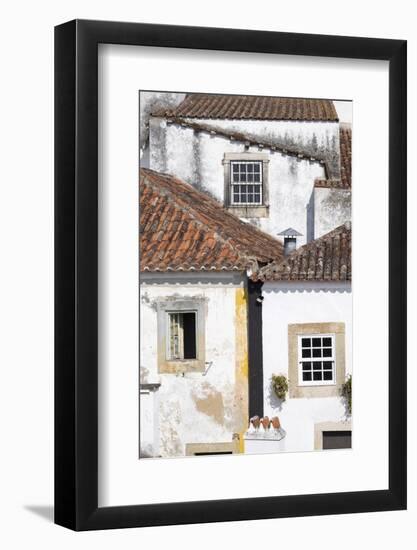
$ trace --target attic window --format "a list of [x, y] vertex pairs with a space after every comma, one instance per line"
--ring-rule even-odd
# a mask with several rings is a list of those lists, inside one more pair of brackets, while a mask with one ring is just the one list
[[247, 205], [251, 206], [256, 205], [262, 205], [262, 161], [233, 161], [231, 164], [230, 178], [231, 176], [231, 187], [230, 196], [232, 205]]

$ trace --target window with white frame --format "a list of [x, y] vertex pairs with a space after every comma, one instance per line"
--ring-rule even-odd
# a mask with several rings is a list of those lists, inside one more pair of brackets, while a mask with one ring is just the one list
[[335, 354], [335, 338], [333, 334], [303, 334], [298, 337], [299, 378], [299, 385], [327, 385], [336, 383]]
[[245, 206], [258, 205], [262, 205], [263, 195], [262, 185], [263, 181], [262, 161], [240, 161], [232, 161], [230, 164], [231, 192], [230, 190], [231, 205], [240, 205]]
[[196, 325], [196, 311], [178, 311], [176, 312], [168, 312], [167, 335], [167, 360], [182, 360], [197, 359]]

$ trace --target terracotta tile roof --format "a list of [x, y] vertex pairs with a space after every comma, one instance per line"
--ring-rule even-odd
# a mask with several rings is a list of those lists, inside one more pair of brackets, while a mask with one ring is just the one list
[[340, 131], [340, 143], [341, 165], [341, 176], [342, 186], [345, 188], [351, 188], [351, 172], [352, 152], [351, 148], [352, 144], [352, 131], [351, 127], [345, 126], [341, 126]]
[[315, 187], [351, 189], [351, 171], [352, 153], [351, 149], [352, 139], [352, 131], [351, 126], [341, 125], [339, 132], [340, 140], [340, 157], [341, 179], [315, 179]]
[[225, 210], [220, 203], [177, 178], [147, 169], [140, 169], [140, 271], [182, 271], [205, 270], [219, 271], [255, 269], [258, 265], [282, 258], [282, 245], [280, 241], [264, 233], [252, 225], [243, 222]]
[[251, 277], [255, 280], [271, 281], [351, 281], [351, 223], [347, 222], [323, 236], [308, 243], [280, 261], [272, 263], [262, 268]]
[[189, 94], [175, 109], [160, 109], [152, 113], [153, 116], [174, 116], [190, 118], [225, 119], [270, 120], [281, 120], [338, 121], [338, 116], [332, 100], [320, 99], [290, 98], [235, 95], [199, 94]]

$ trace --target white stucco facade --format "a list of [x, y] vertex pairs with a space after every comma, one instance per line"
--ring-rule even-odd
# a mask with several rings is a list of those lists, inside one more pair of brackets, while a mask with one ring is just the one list
[[[142, 384], [160, 384], [157, 390], [148, 396], [141, 394], [141, 452], [147, 456], [175, 457], [187, 455], [187, 445], [204, 444], [232, 443], [234, 435], [243, 432], [247, 427], [247, 382], [245, 378], [246, 346], [246, 331], [247, 327], [244, 278], [238, 275], [178, 275], [169, 272], [166, 277], [154, 275], [142, 278], [140, 289], [140, 363]], [[205, 315], [205, 372], [158, 373], [157, 301], [166, 297], [185, 299], [202, 299], [206, 302]], [[149, 426], [149, 422], [157, 422], [158, 426]]]
[[314, 238], [319, 238], [337, 227], [351, 220], [351, 189], [325, 188], [318, 187], [314, 189], [314, 201], [312, 210], [314, 218]]
[[340, 396], [325, 397], [291, 398], [288, 394], [285, 402], [279, 402], [271, 388], [271, 374], [282, 374], [289, 378], [289, 368], [288, 325], [310, 323], [345, 323], [345, 359], [346, 375], [352, 374], [352, 300], [350, 283], [280, 282], [266, 282], [263, 287], [263, 361], [264, 383], [264, 414], [270, 417], [277, 415], [286, 432], [285, 451], [308, 451], [314, 449], [315, 425], [322, 423], [345, 423], [348, 419], [344, 402]]

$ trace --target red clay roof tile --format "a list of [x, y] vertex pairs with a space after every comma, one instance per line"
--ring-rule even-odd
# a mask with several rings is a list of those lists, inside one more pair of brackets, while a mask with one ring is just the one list
[[341, 179], [315, 179], [315, 187], [330, 188], [351, 189], [351, 177], [352, 149], [351, 151], [352, 143], [352, 130], [350, 126], [341, 126], [339, 131], [340, 141], [340, 159]]
[[269, 281], [351, 281], [351, 223], [347, 222], [323, 236], [306, 244], [288, 256], [279, 261], [275, 261], [262, 268], [252, 276], [252, 280]]
[[266, 97], [241, 95], [189, 94], [180, 105], [172, 109], [162, 108], [152, 113], [153, 116], [171, 116], [191, 118], [222, 119], [274, 120], [338, 121], [338, 116], [332, 100], [323, 99], [314, 99], [279, 97]]
[[259, 263], [264, 264], [282, 258], [282, 245], [280, 241], [264, 233], [252, 225], [243, 222], [228, 212], [215, 200], [175, 177], [141, 168], [140, 176], [140, 271], [193, 270], [237, 270], [242, 271]]

